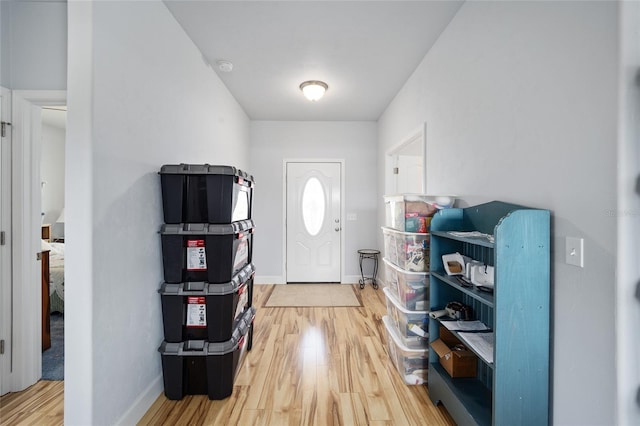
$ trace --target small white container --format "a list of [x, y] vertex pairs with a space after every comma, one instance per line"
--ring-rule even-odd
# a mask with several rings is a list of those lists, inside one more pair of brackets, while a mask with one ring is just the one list
[[383, 289], [386, 297], [386, 301], [388, 317], [392, 320], [404, 345], [411, 348], [428, 348], [428, 339], [429, 335], [428, 330], [428, 311], [424, 310], [420, 311], [411, 311], [404, 308], [397, 299], [397, 296], [388, 288]]
[[445, 196], [432, 196], [424, 194], [401, 194], [397, 195], [390, 195], [384, 196], [385, 202], [385, 226], [401, 231], [420, 232], [428, 232], [430, 223], [430, 218], [440, 209], [453, 207], [455, 201], [455, 197]]
[[397, 277], [397, 290], [398, 300], [405, 309], [414, 311], [427, 310], [429, 306], [429, 272], [413, 272], [404, 270], [388, 262], [384, 262], [388, 267], [394, 269]]
[[428, 233], [414, 233], [399, 231], [386, 227], [382, 227], [384, 239], [384, 256], [395, 265], [407, 271], [420, 272], [425, 272], [429, 270], [430, 237]]
[[452, 275], [465, 275], [466, 268], [466, 264], [470, 262], [471, 259], [457, 252], [455, 253], [447, 254], [442, 256], [443, 265], [446, 273], [451, 276]]
[[426, 383], [429, 363], [428, 357], [429, 349], [422, 349], [410, 348], [403, 344], [392, 322], [388, 316], [384, 316], [382, 320], [385, 326], [386, 332], [387, 347], [389, 356], [400, 375], [406, 384], [411, 385], [420, 385]]

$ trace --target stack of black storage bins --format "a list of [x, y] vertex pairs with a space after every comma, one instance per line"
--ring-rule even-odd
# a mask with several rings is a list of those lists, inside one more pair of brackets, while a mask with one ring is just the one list
[[165, 394], [168, 399], [179, 400], [185, 395], [206, 394], [212, 400], [223, 399], [232, 394], [235, 375], [245, 351], [251, 350], [255, 309], [252, 305], [253, 281], [255, 271], [252, 261], [254, 223], [252, 219], [253, 177], [233, 167], [225, 166], [179, 164], [162, 166], [160, 171], [165, 225], [161, 229], [164, 281], [159, 292], [161, 296], [164, 331], [164, 341], [159, 349], [161, 353]]

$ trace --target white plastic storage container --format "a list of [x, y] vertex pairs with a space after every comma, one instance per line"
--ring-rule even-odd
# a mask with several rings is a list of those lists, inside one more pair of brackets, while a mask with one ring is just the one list
[[[382, 228], [383, 232], [384, 246], [383, 257], [393, 264], [398, 265], [398, 255], [396, 245], [396, 233], [389, 229], [384, 227]], [[387, 229], [387, 231], [384, 230]]]
[[389, 288], [383, 288], [385, 294], [388, 316], [393, 322], [404, 345], [411, 348], [428, 348], [428, 339], [429, 335], [428, 330], [428, 311], [424, 310], [418, 311], [414, 311], [408, 310], [401, 305], [396, 296]]
[[399, 231], [386, 227], [382, 227], [384, 239], [384, 257], [388, 259], [393, 264], [407, 271], [418, 272], [427, 272], [429, 268], [430, 239], [428, 233], [414, 233]]
[[398, 279], [396, 270], [393, 266], [390, 261], [383, 257], [384, 267], [384, 273], [385, 277], [384, 282], [386, 287], [390, 289], [397, 295], [398, 293]]
[[405, 309], [410, 310], [426, 310], [429, 306], [429, 272], [414, 272], [406, 271], [390, 263], [384, 262], [388, 267], [394, 269], [397, 277], [397, 290], [398, 300]]
[[421, 194], [402, 194], [398, 195], [389, 195], [385, 197], [386, 226], [401, 231], [428, 233], [431, 218], [439, 209], [448, 208], [454, 206], [455, 198], [448, 196], [432, 196]]
[[429, 363], [428, 356], [428, 349], [424, 349], [410, 348], [403, 344], [391, 320], [387, 315], [382, 318], [385, 327], [387, 336], [387, 347], [389, 355], [394, 365], [406, 384], [411, 385], [418, 385], [426, 383]]

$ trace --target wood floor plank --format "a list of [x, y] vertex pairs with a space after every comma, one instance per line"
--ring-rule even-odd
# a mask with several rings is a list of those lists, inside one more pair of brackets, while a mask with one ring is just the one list
[[[161, 394], [140, 421], [140, 425], [253, 425], [275, 426], [286, 425], [454, 425], [446, 410], [432, 405], [425, 386], [406, 386], [388, 357], [385, 330], [380, 318], [386, 314], [386, 304], [383, 292], [367, 286], [363, 289], [354, 288], [364, 306], [348, 308], [267, 308], [263, 306], [274, 286], [268, 285], [255, 285], [253, 299], [257, 309], [252, 350], [244, 354], [231, 397], [218, 401], [210, 401], [206, 395], [188, 395], [179, 401], [171, 401]], [[63, 382], [40, 382], [27, 391], [0, 397], [0, 425], [63, 425]]]
[[23, 391], [12, 393], [0, 397], [0, 425], [18, 425], [22, 426], [33, 425], [63, 425], [64, 420], [63, 416], [64, 404], [63, 396], [64, 382], [60, 381], [41, 381]]

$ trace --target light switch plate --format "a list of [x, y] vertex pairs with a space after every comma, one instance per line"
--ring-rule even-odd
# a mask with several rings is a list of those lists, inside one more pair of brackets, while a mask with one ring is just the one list
[[565, 260], [567, 264], [574, 265], [580, 267], [584, 267], [584, 239], [580, 238], [570, 237], [566, 237], [565, 252]]

